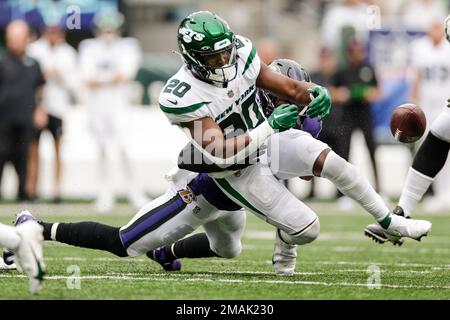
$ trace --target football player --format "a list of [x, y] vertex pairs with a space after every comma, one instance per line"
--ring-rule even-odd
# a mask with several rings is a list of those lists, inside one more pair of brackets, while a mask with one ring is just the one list
[[[278, 180], [307, 175], [317, 175], [329, 179], [345, 194], [358, 201], [388, 233], [397, 234], [416, 239], [428, 233], [432, 225], [426, 221], [411, 221], [391, 213], [381, 198], [355, 168], [335, 153], [325, 144], [321, 143], [310, 136], [303, 138], [304, 132], [289, 129], [295, 125], [299, 112], [298, 106], [307, 106], [306, 114], [310, 117], [324, 118], [330, 113], [331, 99], [326, 89], [313, 83], [295, 80], [274, 71], [261, 62], [255, 49], [249, 40], [233, 33], [225, 21], [211, 12], [201, 11], [190, 15], [182, 21], [178, 30], [178, 43], [184, 63], [177, 73], [169, 79], [159, 98], [160, 107], [171, 123], [184, 129], [195, 148], [202, 150], [202, 155], [216, 165], [223, 168], [243, 161], [249, 154], [253, 154], [267, 139], [268, 153], [275, 147], [280, 151], [259, 162], [240, 170], [231, 170], [210, 174], [218, 187], [233, 201], [277, 228], [277, 241], [287, 246], [309, 243], [317, 237], [320, 229], [318, 217], [313, 211], [288, 191]], [[254, 99], [257, 86], [296, 105], [283, 104], [275, 109], [266, 120]], [[295, 144], [295, 140], [303, 140], [301, 144]], [[279, 134], [273, 134], [277, 131], [284, 131]]]
[[[295, 250], [295, 244], [307, 244], [317, 237], [320, 229], [317, 215], [287, 190], [277, 178], [286, 179], [291, 177], [316, 175], [328, 178], [345, 194], [357, 200], [389, 232], [417, 239], [429, 231], [431, 224], [426, 221], [410, 220], [390, 214], [389, 210], [367, 181], [355, 168], [307, 133], [297, 130], [287, 130], [295, 126], [300, 111], [298, 106], [308, 105], [307, 116], [325, 118], [330, 110], [330, 98], [326, 89], [311, 83], [291, 79], [269, 68], [260, 62], [256, 51], [249, 40], [233, 33], [222, 19], [209, 12], [197, 12], [183, 20], [178, 31], [178, 41], [185, 64], [167, 83], [160, 96], [160, 106], [171, 122], [187, 130], [193, 146], [202, 151], [202, 155], [223, 171], [197, 175], [192, 181], [187, 171], [180, 170], [170, 176], [172, 183], [166, 194], [148, 204], [125, 226], [117, 228], [92, 222], [70, 223], [43, 223], [45, 238], [83, 247], [107, 250], [119, 256], [153, 255], [152, 250], [179, 240], [203, 224], [210, 244], [209, 250], [218, 255], [229, 258], [238, 255], [241, 249], [240, 237], [245, 221], [245, 214], [239, 207], [247, 209], [277, 228], [277, 244], [283, 254]], [[255, 101], [256, 85], [298, 105], [282, 104], [276, 107], [267, 119]], [[248, 166], [245, 161], [267, 140], [268, 151], [261, 156], [261, 161]], [[35, 219], [27, 212], [16, 220]], [[274, 134], [276, 130], [283, 133]]]
[[[394, 214], [410, 218], [413, 211], [432, 183], [437, 175], [446, 163], [450, 148], [450, 98], [447, 105], [432, 123], [428, 134], [414, 157], [412, 165], [409, 169], [399, 202], [394, 210]], [[377, 242], [382, 243], [389, 241], [396, 245], [400, 245], [406, 240], [399, 235], [387, 234], [375, 224], [370, 224], [365, 229], [365, 234]], [[445, 31], [447, 40], [450, 42], [450, 15], [445, 19]]]
[[42, 227], [34, 221], [28, 221], [15, 227], [5, 225], [0, 223], [0, 246], [6, 248], [15, 254], [16, 257], [15, 262], [20, 269], [28, 275], [29, 279], [29, 289], [32, 294], [36, 294], [40, 292], [44, 278], [45, 268], [42, 244], [43, 244]]

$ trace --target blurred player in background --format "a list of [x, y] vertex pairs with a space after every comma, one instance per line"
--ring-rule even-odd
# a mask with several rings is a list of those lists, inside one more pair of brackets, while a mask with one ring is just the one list
[[[398, 205], [394, 210], [395, 214], [410, 218], [417, 205], [433, 182], [440, 171], [449, 163], [448, 159], [450, 147], [450, 99], [448, 99], [446, 107], [443, 108], [429, 127], [429, 131], [414, 157], [412, 166], [409, 169]], [[388, 241], [401, 245], [405, 239], [387, 234], [375, 224], [371, 224], [366, 227], [365, 232], [366, 235], [380, 243]], [[450, 43], [450, 15], [445, 21], [445, 36]], [[450, 194], [447, 190], [446, 196], [448, 201]], [[442, 89], [447, 96], [449, 92]], [[440, 79], [448, 80], [441, 75]], [[447, 60], [450, 59], [450, 53], [448, 53]], [[442, 48], [438, 51], [445, 51]], [[445, 74], [448, 78], [449, 73]], [[423, 59], [427, 57], [422, 55]]]
[[34, 127], [43, 128], [47, 122], [47, 116], [41, 104], [42, 92], [45, 80], [38, 62], [25, 54], [29, 41], [29, 29], [27, 23], [21, 20], [14, 20], [7, 26], [5, 35], [7, 52], [0, 58], [0, 181], [4, 166], [7, 161], [11, 161], [17, 173], [19, 182], [17, 196], [18, 201], [28, 201], [29, 197], [26, 190], [27, 168], [27, 160]]
[[127, 175], [128, 187], [128, 199], [134, 208], [140, 208], [148, 202], [147, 198], [138, 182], [130, 157], [128, 149], [130, 145], [128, 135], [130, 128], [127, 120], [130, 115], [130, 108], [129, 81], [133, 80], [141, 63], [141, 50], [138, 41], [133, 38], [121, 38], [120, 29], [124, 21], [123, 15], [115, 11], [104, 10], [95, 16], [94, 20], [96, 31], [96, 38], [82, 41], [79, 47], [81, 72], [84, 83], [88, 87], [87, 98], [89, 124], [100, 149], [100, 156], [99, 171], [101, 182], [95, 208], [100, 212], [110, 211], [115, 203], [114, 176], [114, 170], [112, 163], [118, 149], [121, 157], [121, 161]]
[[55, 156], [55, 173], [54, 196], [53, 201], [57, 203], [61, 201], [61, 175], [62, 171], [61, 154], [61, 138], [63, 131], [63, 120], [71, 104], [71, 95], [77, 88], [77, 54], [74, 48], [69, 45], [65, 40], [65, 34], [60, 25], [55, 24], [46, 26], [40, 39], [30, 44], [28, 48], [28, 54], [37, 60], [40, 64], [47, 82], [43, 92], [43, 99], [42, 104], [48, 116], [48, 120], [45, 128], [37, 129], [30, 147], [27, 186], [27, 190], [31, 199], [35, 199], [37, 195], [37, 186], [39, 170], [39, 141], [42, 129], [47, 129], [51, 134], [54, 140]]
[[[435, 15], [429, 23], [426, 36], [416, 40], [412, 46], [412, 65], [415, 77], [414, 80], [411, 101], [421, 107], [425, 113], [428, 125], [426, 131], [430, 131], [430, 126], [438, 116], [444, 107], [447, 99], [450, 86], [450, 46], [445, 37], [445, 33], [442, 26], [443, 16]], [[450, 162], [448, 162], [436, 177], [433, 186], [434, 196], [427, 199], [424, 203], [424, 207], [426, 211], [434, 212], [444, 210], [450, 210], [450, 201], [448, 196], [450, 191]]]

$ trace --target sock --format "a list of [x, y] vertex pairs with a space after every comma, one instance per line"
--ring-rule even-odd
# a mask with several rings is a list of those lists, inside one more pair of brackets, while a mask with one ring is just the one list
[[92, 222], [81, 222], [77, 223], [65, 223], [53, 224], [52, 227], [56, 226], [52, 231], [55, 235], [56, 241], [80, 247], [108, 251], [120, 257], [124, 257], [128, 256], [126, 250], [121, 241], [119, 234], [119, 228]]
[[12, 251], [15, 251], [19, 246], [21, 239], [20, 235], [19, 235], [14, 227], [6, 225], [0, 223], [0, 246], [4, 247]]
[[425, 175], [410, 167], [404, 184], [399, 202], [399, 206], [403, 209], [405, 216], [410, 216], [412, 212], [415, 208], [433, 181], [434, 179]]
[[333, 182], [338, 189], [344, 194], [357, 202], [379, 222], [383, 221], [390, 215], [390, 210], [379, 195], [375, 191], [366, 178], [360, 174], [356, 167], [349, 163], [332, 151], [327, 156], [324, 163], [321, 176], [326, 178]]
[[43, 227], [44, 229], [43, 233], [44, 239], [45, 240], [51, 240], [55, 241], [56, 240], [54, 236], [52, 239], [51, 232], [53, 225], [53, 223], [39, 222]]
[[172, 246], [165, 246], [166, 255], [172, 259], [181, 258], [191, 258], [214, 257], [220, 257], [216, 253], [211, 250], [209, 241], [205, 233], [198, 233], [193, 235], [175, 242]]
[[414, 157], [414, 160], [412, 166], [415, 170], [430, 178], [434, 178], [444, 166], [450, 149], [450, 143], [446, 141], [440, 139], [435, 136], [430, 132], [427, 136]]

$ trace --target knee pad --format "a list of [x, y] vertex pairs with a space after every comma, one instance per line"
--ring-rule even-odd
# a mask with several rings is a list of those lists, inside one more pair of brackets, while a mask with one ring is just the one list
[[288, 234], [285, 232], [281, 232], [281, 236], [282, 240], [289, 244], [293, 244], [302, 245], [309, 243], [315, 240], [318, 236], [320, 232], [320, 224], [319, 219], [317, 216], [311, 223], [297, 233], [292, 234]]
[[221, 246], [220, 248], [215, 248], [211, 250], [215, 252], [215, 253], [219, 255], [220, 257], [230, 259], [239, 256], [242, 250], [242, 245], [240, 241], [239, 242], [230, 244], [225, 246]]

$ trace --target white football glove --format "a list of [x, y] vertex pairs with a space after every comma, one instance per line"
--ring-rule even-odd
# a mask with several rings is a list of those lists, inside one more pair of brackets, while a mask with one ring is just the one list
[[450, 15], [445, 19], [444, 26], [445, 32], [447, 40], [450, 42]]

